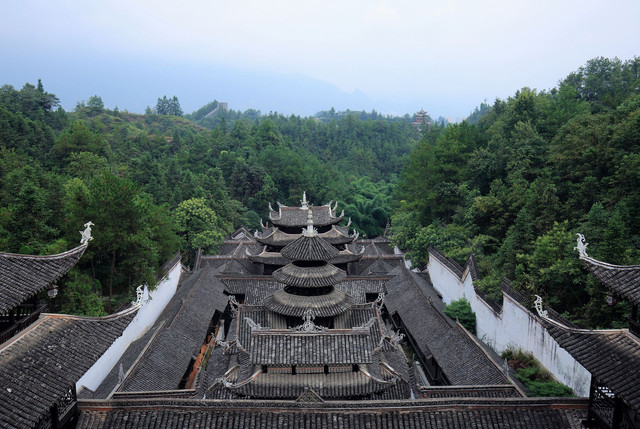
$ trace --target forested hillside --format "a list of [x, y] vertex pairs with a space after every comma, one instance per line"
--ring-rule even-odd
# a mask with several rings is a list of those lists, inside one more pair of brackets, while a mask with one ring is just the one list
[[163, 96], [144, 116], [105, 108], [100, 96], [92, 96], [69, 113], [58, 107], [59, 100], [38, 82], [36, 86], [27, 83], [19, 90], [7, 85], [0, 88], [0, 237], [0, 251], [50, 255], [76, 246], [86, 220], [94, 222], [93, 240], [77, 269], [72, 273], [53, 306], [65, 312], [94, 315], [117, 309], [141, 282], [152, 282], [159, 266], [179, 249], [188, 265], [196, 248], [213, 253], [224, 236], [240, 226], [259, 227], [260, 218], [266, 219], [268, 202], [298, 205], [304, 190], [314, 203], [338, 201], [360, 233], [371, 237], [381, 234], [391, 216], [391, 201], [394, 185], [420, 135], [410, 124], [411, 118], [384, 117], [374, 112], [333, 112], [333, 117], [304, 118], [248, 111], [221, 110], [214, 117], [206, 114], [218, 105], [215, 101], [184, 118], [177, 97]]
[[498, 299], [501, 279], [506, 276], [521, 290], [542, 295], [545, 301], [577, 322], [593, 327], [619, 325], [628, 309], [624, 302], [610, 307], [606, 304], [604, 288], [582, 268], [574, 248], [578, 231], [586, 235], [590, 256], [615, 264], [640, 264], [640, 95], [640, 58], [623, 62], [617, 59], [596, 58], [560, 81], [556, 88], [545, 92], [524, 88], [505, 100], [497, 99], [492, 106], [482, 105], [472, 116], [473, 121], [436, 129], [424, 136], [412, 153], [394, 199], [397, 204], [391, 228], [395, 242], [407, 250], [416, 264], [426, 263], [428, 246], [435, 246], [463, 265], [470, 252], [475, 252], [481, 273], [480, 286]]
[[390, 218], [392, 238], [418, 265], [426, 262], [428, 246], [435, 246], [461, 263], [474, 251], [481, 271], [480, 287], [498, 299], [501, 279], [506, 276], [522, 291], [543, 295], [545, 301], [577, 322], [590, 326], [617, 326], [628, 309], [625, 303], [607, 306], [603, 286], [585, 273], [573, 249], [577, 231], [586, 234], [590, 256], [620, 265], [640, 262], [640, 61], [596, 58], [562, 80], [555, 89], [540, 91], [523, 88], [507, 99], [480, 105], [465, 122], [449, 125], [438, 122], [422, 134], [410, 125], [412, 117], [389, 117], [378, 113], [322, 111], [312, 118], [219, 108], [216, 100], [184, 116], [176, 96], [163, 96], [142, 115], [105, 108], [100, 96], [92, 96], [69, 113], [60, 108], [58, 98], [45, 90], [41, 82], [18, 89], [5, 85], [0, 90], [0, 251], [36, 254], [56, 253], [76, 246], [85, 221], [94, 221], [94, 240], [53, 305], [59, 310], [81, 314], [99, 314], [116, 309], [142, 281], [152, 282], [160, 265], [179, 249], [188, 265], [197, 247], [212, 253], [225, 235], [242, 225], [255, 229], [267, 214], [267, 202], [298, 204], [304, 190], [314, 203], [338, 201], [361, 234], [379, 236]]

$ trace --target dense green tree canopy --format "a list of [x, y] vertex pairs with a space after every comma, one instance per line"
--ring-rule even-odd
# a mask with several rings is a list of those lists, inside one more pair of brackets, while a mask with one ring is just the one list
[[574, 320], [593, 326], [616, 326], [626, 309], [623, 304], [603, 310], [603, 286], [587, 277], [573, 249], [577, 232], [585, 233], [596, 256], [613, 263], [627, 264], [640, 262], [640, 215], [636, 209], [639, 203], [640, 129], [639, 58], [624, 62], [617, 59], [595, 58], [560, 82], [557, 88], [540, 92], [525, 87], [507, 100], [496, 100], [492, 106], [482, 106], [473, 114], [473, 124], [465, 122], [438, 130], [436, 135], [425, 134], [411, 154], [396, 193], [397, 209], [392, 219], [393, 241], [406, 249], [416, 265], [426, 262], [428, 246], [436, 246], [463, 265], [469, 252], [475, 252], [482, 277], [477, 284], [495, 298], [499, 298], [501, 278], [507, 276], [520, 290], [545, 296], [548, 302]]

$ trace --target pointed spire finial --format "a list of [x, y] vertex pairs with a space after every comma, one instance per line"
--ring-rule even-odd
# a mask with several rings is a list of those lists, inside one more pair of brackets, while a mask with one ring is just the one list
[[303, 231], [303, 235], [307, 237], [313, 237], [317, 235], [317, 229], [314, 228], [313, 219], [312, 209], [309, 209], [308, 212], [307, 227]]
[[308, 204], [308, 202], [306, 198], [306, 191], [304, 191], [303, 194], [303, 198], [301, 201], [301, 208], [305, 210], [309, 209]]

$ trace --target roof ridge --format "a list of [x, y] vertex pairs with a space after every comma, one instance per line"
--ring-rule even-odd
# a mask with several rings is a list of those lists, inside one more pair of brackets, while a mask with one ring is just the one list
[[168, 327], [171, 328], [180, 315], [181, 311], [185, 308], [185, 304], [189, 299], [194, 292], [203, 275], [209, 268], [203, 268], [195, 280], [191, 289], [185, 298], [183, 299], [179, 310], [177, 311]]
[[584, 261], [589, 262], [602, 267], [605, 268], [617, 269], [622, 270], [636, 270], [640, 269], [640, 265], [619, 265], [613, 264], [598, 260], [594, 258], [587, 256], [582, 256], [578, 257]]
[[107, 397], [109, 400], [125, 382], [128, 378], [133, 372], [136, 368], [153, 343], [163, 327], [165, 326], [166, 320], [162, 320], [151, 337], [145, 345], [142, 351], [138, 355], [126, 372], [122, 381], [118, 381], [112, 390]]
[[7, 252], [0, 252], [0, 257], [8, 257], [24, 259], [44, 260], [61, 259], [66, 257], [72, 254], [78, 253], [80, 250], [84, 251], [88, 247], [88, 243], [86, 243], [61, 253], [49, 255], [32, 255], [15, 253]]
[[505, 376], [512, 384], [521, 395], [521, 396], [525, 397], [527, 396], [520, 388], [510, 376], [507, 372], [505, 375], [502, 367], [486, 349], [479, 343], [479, 339], [465, 328], [457, 319], [456, 321], [456, 325], [474, 345], [477, 348], [485, 355], [494, 366], [497, 370], [504, 374]]

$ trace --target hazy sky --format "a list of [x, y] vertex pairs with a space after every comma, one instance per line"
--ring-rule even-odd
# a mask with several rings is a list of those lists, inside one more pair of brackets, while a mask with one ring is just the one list
[[[18, 86], [42, 74], [46, 89], [59, 95], [64, 94], [66, 84], [58, 79], [54, 88], [47, 86], [46, 73], [48, 68], [82, 67], [82, 59], [103, 58], [102, 68], [128, 61], [135, 63], [163, 61], [208, 69], [230, 67], [244, 71], [302, 75], [327, 82], [345, 92], [362, 91], [378, 111], [397, 113], [412, 112], [422, 107], [437, 116], [466, 117], [481, 101], [507, 97], [523, 86], [546, 89], [590, 59], [599, 56], [627, 59], [640, 54], [640, 1], [487, 0], [419, 1], [308, 1], [187, 1], [84, 0], [39, 1], [5, 1], [0, 10], [0, 82]], [[211, 94], [203, 99], [212, 100], [217, 94]]]

